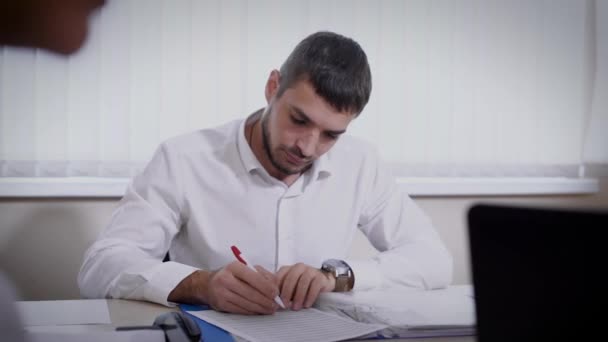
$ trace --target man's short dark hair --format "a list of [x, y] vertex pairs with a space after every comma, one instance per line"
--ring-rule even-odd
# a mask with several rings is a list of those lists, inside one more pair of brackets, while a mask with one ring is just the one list
[[332, 32], [318, 32], [309, 36], [298, 44], [281, 67], [280, 71], [281, 75], [278, 96], [282, 95], [284, 91], [300, 80], [306, 80], [310, 82], [318, 95], [339, 111], [347, 111], [357, 115], [363, 110], [369, 99], [371, 91], [371, 74], [366, 55], [358, 43], [351, 39]]

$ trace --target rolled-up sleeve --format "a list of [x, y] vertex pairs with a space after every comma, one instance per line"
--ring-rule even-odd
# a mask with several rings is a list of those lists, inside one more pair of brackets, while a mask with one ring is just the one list
[[174, 262], [162, 262], [173, 238], [178, 232], [184, 220], [181, 209], [183, 193], [179, 180], [178, 163], [171, 158], [178, 158], [167, 152], [168, 147], [162, 144], [143, 172], [134, 178], [113, 214], [109, 223], [97, 239], [86, 252], [78, 277], [78, 282], [82, 297], [88, 298], [117, 298], [145, 300], [166, 305], [172, 305], [166, 301], [169, 294], [181, 280], [196, 270], [196, 268]]

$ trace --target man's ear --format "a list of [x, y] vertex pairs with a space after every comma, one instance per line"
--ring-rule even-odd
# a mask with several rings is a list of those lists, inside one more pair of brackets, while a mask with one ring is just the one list
[[277, 93], [279, 88], [280, 80], [280, 73], [279, 71], [275, 69], [276, 70], [272, 70], [267, 81], [265, 89], [265, 96], [268, 104], [271, 100]]

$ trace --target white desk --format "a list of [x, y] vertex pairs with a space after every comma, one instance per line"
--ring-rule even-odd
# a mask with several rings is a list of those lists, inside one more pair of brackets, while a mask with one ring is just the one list
[[[101, 324], [91, 325], [73, 326], [66, 327], [73, 331], [84, 332], [90, 331], [95, 332], [113, 331], [115, 327], [122, 326], [151, 325], [155, 317], [166, 312], [180, 310], [177, 308], [168, 308], [157, 304], [139, 301], [121, 300], [107, 300], [108, 307], [110, 315], [111, 324]], [[468, 336], [466, 337], [452, 337], [432, 338], [410, 339], [391, 339], [386, 341], [413, 341], [436, 342], [472, 342], [476, 341], [475, 336]], [[59, 327], [26, 327], [30, 331], [42, 331], [65, 330], [66, 326]]]

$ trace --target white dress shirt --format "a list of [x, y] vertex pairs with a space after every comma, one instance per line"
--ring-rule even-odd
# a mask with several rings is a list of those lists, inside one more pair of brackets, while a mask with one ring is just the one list
[[[407, 195], [401, 191], [384, 165], [379, 162], [376, 151], [367, 144], [350, 136], [342, 136], [331, 150], [320, 158], [290, 186], [270, 176], [256, 158], [245, 138], [245, 120], [238, 120], [216, 128], [202, 130], [170, 139], [162, 144], [142, 173], [133, 178], [109, 223], [86, 253], [78, 279], [82, 296], [93, 298], [107, 297], [145, 300], [168, 305], [167, 297], [179, 282], [197, 269], [216, 270], [235, 260], [229, 246], [236, 245], [250, 261], [274, 272], [282, 266], [301, 262], [318, 268], [325, 259], [335, 258], [344, 260], [352, 267], [355, 277], [355, 289], [366, 289], [393, 282], [426, 289], [444, 287], [451, 282], [453, 260], [429, 220]], [[365, 234], [373, 246], [381, 252], [373, 258], [357, 260], [346, 258], [357, 227]], [[161, 262], [168, 250], [171, 262]]]

